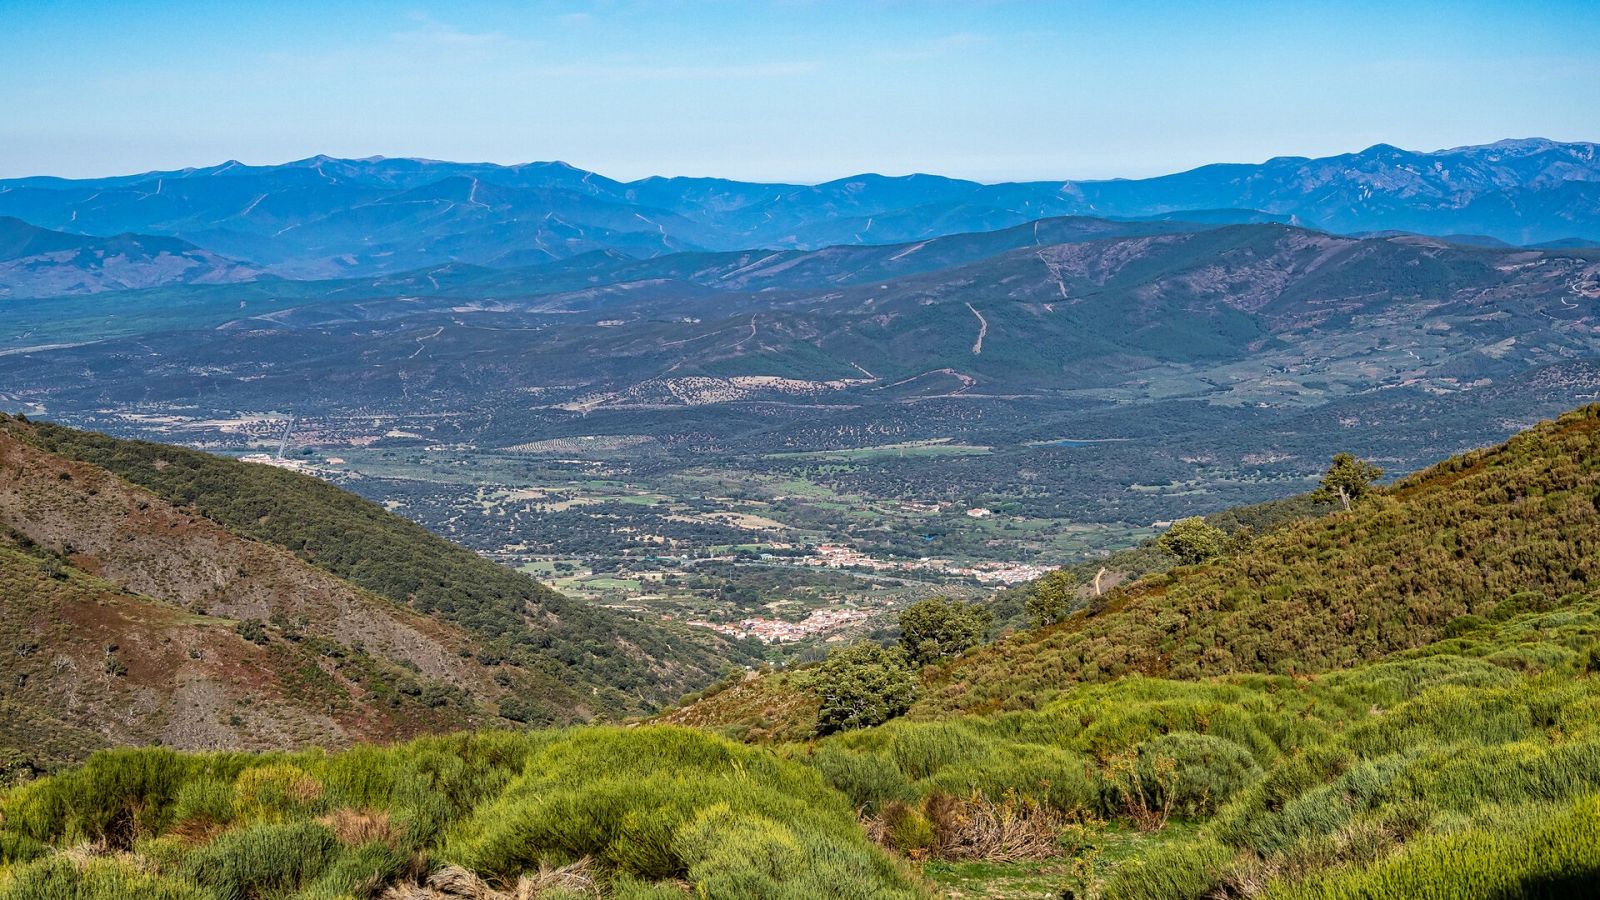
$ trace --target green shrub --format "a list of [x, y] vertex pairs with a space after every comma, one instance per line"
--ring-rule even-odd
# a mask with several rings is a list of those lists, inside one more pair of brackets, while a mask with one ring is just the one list
[[1468, 634], [1489, 625], [1488, 620], [1476, 615], [1468, 614], [1456, 617], [1446, 624], [1442, 631], [1442, 635], [1446, 638], [1453, 638]]
[[353, 897], [369, 897], [399, 876], [408, 863], [407, 856], [391, 846], [375, 842], [365, 844], [342, 854], [298, 896], [297, 900], [342, 900]]
[[102, 842], [114, 848], [127, 849], [141, 836], [159, 833], [170, 823], [172, 802], [193, 761], [165, 748], [108, 750], [95, 754], [81, 767], [63, 775], [25, 785], [6, 798], [4, 808], [6, 830], [46, 842]]
[[831, 786], [845, 794], [855, 808], [875, 814], [886, 801], [909, 801], [916, 795], [909, 781], [892, 761], [875, 753], [851, 752], [836, 742], [826, 742], [804, 761], [820, 773]]
[[184, 783], [178, 790], [175, 801], [173, 816], [175, 822], [198, 821], [226, 825], [233, 821], [235, 813], [233, 786], [219, 780], [207, 777], [201, 777]]
[[1495, 621], [1505, 621], [1521, 614], [1532, 612], [1545, 612], [1555, 607], [1542, 591], [1523, 591], [1513, 594], [1493, 606], [1488, 617]]
[[1219, 882], [1233, 854], [1228, 848], [1214, 839], [1202, 837], [1192, 841], [1164, 845], [1146, 856], [1129, 859], [1117, 868], [1105, 886], [1103, 895], [1106, 900], [1183, 900], [1208, 896]]
[[[1198, 819], [1208, 817], [1219, 807], [1262, 777], [1261, 769], [1245, 749], [1234, 742], [1211, 735], [1191, 733], [1174, 733], [1141, 743], [1136, 748], [1138, 772], [1147, 795], [1144, 802], [1151, 807], [1160, 807], [1180, 818]], [[1170, 778], [1162, 779], [1157, 770], [1165, 761], [1172, 765]]]
[[763, 816], [737, 813], [727, 804], [716, 804], [702, 810], [676, 834], [674, 850], [688, 865], [688, 876], [702, 897], [764, 897], [800, 900], [804, 898], [916, 898], [921, 893], [906, 882], [886, 878], [892, 871], [886, 862], [853, 852], [844, 838], [825, 834], [807, 834]]
[[49, 850], [46, 844], [29, 836], [8, 831], [0, 831], [0, 868], [13, 863], [24, 862], [36, 859], [48, 854]]
[[275, 763], [246, 769], [240, 773], [234, 785], [234, 802], [241, 815], [252, 821], [281, 821], [323, 809], [324, 787], [320, 782], [299, 766], [289, 763]]
[[[690, 729], [656, 727], [626, 731], [596, 727], [571, 731], [528, 758], [522, 774], [451, 832], [443, 856], [491, 877], [508, 878], [524, 871], [589, 856], [605, 869], [643, 881], [688, 878], [712, 896], [895, 896], [909, 891], [909, 884], [884, 855], [866, 841], [850, 805], [811, 768]], [[773, 879], [792, 881], [787, 894], [740, 893], [748, 886], [768, 887]]]
[[339, 843], [330, 828], [313, 823], [299, 822], [287, 824], [260, 823], [240, 830], [225, 833], [195, 852], [184, 866], [187, 874], [222, 900], [248, 900], [265, 895], [282, 894], [298, 890], [323, 873], [339, 854]]
[[936, 844], [936, 835], [932, 824], [928, 818], [916, 807], [895, 803], [888, 806], [884, 811], [884, 819], [890, 844], [902, 852], [925, 851], [934, 848]]
[[118, 861], [107, 859], [90, 859], [80, 866], [65, 856], [55, 856], [23, 866], [6, 876], [0, 873], [0, 900], [172, 900], [216, 900], [212, 895], [181, 879], [143, 874]]
[[269, 637], [265, 627], [261, 621], [254, 619], [248, 619], [239, 622], [235, 627], [236, 632], [246, 640], [259, 645], [264, 645], [268, 643]]
[[1416, 900], [1453, 900], [1465, 897], [1525, 898], [1591, 897], [1600, 878], [1600, 797], [1590, 796], [1562, 807], [1523, 807], [1494, 811], [1492, 824], [1483, 824], [1461, 832], [1423, 838], [1407, 845], [1403, 851], [1370, 867], [1316, 875], [1298, 884], [1278, 882], [1271, 885], [1266, 895], [1275, 900], [1368, 900], [1399, 896]]

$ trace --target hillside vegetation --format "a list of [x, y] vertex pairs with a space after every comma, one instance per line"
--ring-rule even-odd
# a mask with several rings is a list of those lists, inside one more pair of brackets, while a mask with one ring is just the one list
[[[711, 897], [911, 898], [923, 895], [900, 864], [866, 840], [846, 799], [803, 765], [688, 729], [589, 729], [530, 733], [486, 732], [334, 754], [252, 755], [233, 753], [182, 755], [159, 749], [108, 751], [70, 774], [26, 785], [0, 801], [0, 899], [33, 900], [43, 897], [122, 898], [136, 894], [171, 900], [370, 897], [413, 898], [587, 897], [597, 894], [641, 900], [683, 896], [690, 883]], [[492, 893], [485, 879], [509, 891]]]
[[[48, 424], [0, 421], [5, 433], [63, 458], [92, 464], [244, 537], [281, 547], [301, 560], [399, 605], [470, 630], [485, 642], [486, 661], [513, 659], [585, 696], [594, 711], [620, 715], [648, 710], [712, 680], [729, 660], [745, 660], [749, 654], [737, 645], [709, 635], [687, 636], [575, 601], [532, 580], [434, 535], [419, 526], [326, 482], [282, 469], [244, 463], [168, 445], [123, 440]], [[571, 710], [547, 703], [529, 714], [542, 721], [572, 719]]]
[[[1080, 609], [1058, 625], [1016, 632], [927, 674], [912, 718], [1040, 707], [1073, 684], [1137, 675], [1195, 678], [1241, 672], [1292, 674], [1329, 670], [1435, 640], [1460, 616], [1553, 608], [1600, 578], [1600, 511], [1595, 500], [1600, 474], [1600, 407], [1589, 406], [1520, 434], [1504, 445], [1457, 456], [1400, 481], [1349, 513], [1324, 514], [1327, 508], [1302, 498], [1215, 514], [1210, 521], [1239, 537], [1254, 537], [1227, 555], [1199, 566], [1174, 566], [1151, 545], [1114, 554], [1103, 563], [1111, 576], [1151, 574], [1118, 584], [1096, 599], [1085, 587], [1100, 567], [1085, 563], [1048, 578], [1076, 594]], [[812, 735], [817, 705], [801, 671], [733, 685], [663, 715], [668, 721], [720, 729], [733, 736], [758, 740]], [[996, 605], [1003, 622], [1021, 622], [1026, 588], [1000, 593]]]
[[597, 713], [595, 698], [544, 668], [495, 651], [473, 633], [402, 606], [309, 565], [282, 548], [242, 537], [189, 509], [180, 508], [91, 464], [69, 460], [19, 439], [16, 424], [0, 424], [0, 644], [0, 702], [7, 712], [0, 730], [0, 767], [10, 776], [54, 769], [103, 746], [154, 743], [189, 749], [224, 747], [259, 749], [344, 745], [361, 740], [388, 740], [497, 722], [586, 719]]
[[1457, 617], [1549, 608], [1566, 603], [1600, 574], [1600, 406], [1589, 406], [1520, 434], [1501, 446], [1463, 454], [1402, 480], [1353, 512], [1330, 515], [1269, 532], [1238, 552], [1204, 565], [1176, 570], [1132, 583], [1058, 626], [1017, 636], [970, 655], [939, 674], [914, 714], [926, 716], [949, 712], [1035, 706], [1076, 681], [1099, 681], [1134, 673], [1189, 678], [1237, 672], [1308, 673], [1348, 665], [1437, 639]]
[[[131, 891], [172, 898], [561, 896], [888, 897], [943, 893], [1013, 897], [1170, 898], [1585, 897], [1600, 879], [1600, 576], [1589, 571], [1600, 537], [1600, 406], [1589, 407], [1403, 480], [1346, 510], [1279, 526], [1203, 565], [1179, 567], [1120, 586], [1060, 624], [1019, 634], [922, 673], [923, 696], [907, 718], [819, 739], [807, 736], [803, 716], [815, 716], [815, 671], [801, 669], [730, 685], [680, 712], [768, 741], [758, 747], [666, 725], [432, 738], [388, 749], [264, 756], [113, 750], [74, 771], [20, 786], [0, 799], [0, 897], [117, 897]], [[739, 695], [778, 716], [755, 730], [714, 716]]]
[[[418, 634], [416, 657], [398, 647], [350, 645], [285, 619], [283, 626], [196, 612], [132, 592], [62, 562], [58, 556], [13, 535], [0, 535], [0, 648], [0, 780], [11, 781], [79, 762], [95, 749], [127, 744], [162, 744], [182, 748], [234, 747], [244, 749], [341, 745], [459, 729], [497, 721], [497, 702], [512, 693], [471, 662], [428, 674], [413, 659], [427, 659], [427, 637]], [[506, 685], [532, 691], [537, 682], [511, 669]], [[447, 642], [453, 637], [447, 632], [430, 637]]]
[[[0, 799], [0, 897], [119, 897], [134, 889], [175, 897], [478, 897], [472, 885], [562, 884], [582, 896], [877, 897], [922, 895], [954, 880], [967, 889], [987, 883], [1002, 896], [1185, 897], [1575, 896], [1600, 870], [1600, 597], [1592, 594], [1560, 610], [1477, 624], [1465, 635], [1375, 663], [1314, 677], [1249, 675], [1202, 681], [1133, 677], [1071, 689], [1040, 710], [880, 726], [811, 743], [759, 749], [673, 726], [462, 736], [327, 755], [176, 754], [165, 750], [111, 751], [73, 772], [27, 785]], [[1011, 892], [1005, 874], [1026, 859], [1032, 864], [1045, 893]], [[930, 860], [920, 880], [866, 841], [868, 834], [912, 860]], [[406, 884], [461, 885], [432, 895]]]

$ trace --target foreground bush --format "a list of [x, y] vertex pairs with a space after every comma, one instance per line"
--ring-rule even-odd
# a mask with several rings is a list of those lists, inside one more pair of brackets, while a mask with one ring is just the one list
[[1267, 895], [1275, 900], [1364, 900], [1368, 898], [1403, 897], [1418, 900], [1452, 900], [1464, 897], [1594, 897], [1600, 881], [1600, 795], [1590, 795], [1562, 808], [1537, 806], [1494, 811], [1479, 824], [1462, 832], [1419, 840], [1398, 854], [1371, 867], [1316, 877], [1298, 885], [1275, 884]]
[[924, 894], [891, 856], [868, 841], [848, 800], [809, 768], [767, 752], [680, 727], [604, 728], [520, 734], [496, 732], [425, 739], [389, 748], [362, 747], [336, 754], [181, 754], [155, 749], [102, 752], [77, 770], [22, 786], [0, 799], [0, 900], [233, 900], [373, 897], [389, 886], [453, 863], [477, 884], [514, 884], [523, 876], [567, 867], [617, 897], [681, 896], [684, 887], [712, 897], [920, 897]]

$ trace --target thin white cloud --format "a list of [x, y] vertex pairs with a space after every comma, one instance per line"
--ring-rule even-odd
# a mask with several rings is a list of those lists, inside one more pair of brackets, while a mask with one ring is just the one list
[[589, 78], [630, 81], [707, 80], [749, 78], [784, 78], [805, 76], [822, 70], [821, 63], [814, 61], [776, 62], [744, 64], [661, 64], [643, 63], [609, 64], [603, 63], [549, 66], [538, 68], [539, 74], [555, 77]]
[[417, 23], [418, 27], [393, 33], [392, 37], [395, 41], [405, 44], [427, 46], [450, 49], [482, 49], [505, 46], [517, 43], [502, 32], [469, 32], [446, 24], [421, 13], [414, 13], [407, 17]]

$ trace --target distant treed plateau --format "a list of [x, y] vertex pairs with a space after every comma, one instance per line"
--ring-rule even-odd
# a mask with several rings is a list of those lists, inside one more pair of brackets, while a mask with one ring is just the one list
[[882, 607], [936, 593], [972, 594], [1141, 540], [1169, 521], [1307, 490], [1335, 450], [1349, 450], [1397, 474], [1506, 436], [1597, 394], [1600, 168], [1594, 145], [1521, 140], [1421, 154], [1383, 145], [1343, 156], [1215, 166], [1143, 181], [984, 184], [923, 175], [854, 177], [819, 185], [753, 184], [706, 178], [653, 178], [624, 184], [556, 162], [509, 166], [379, 158], [215, 167], [83, 181], [30, 177], [0, 183], [0, 408], [126, 436], [149, 437], [306, 468], [567, 592], [676, 617], [725, 623], [756, 614], [795, 621], [822, 607]]

